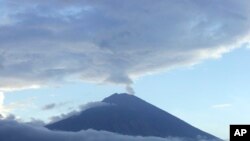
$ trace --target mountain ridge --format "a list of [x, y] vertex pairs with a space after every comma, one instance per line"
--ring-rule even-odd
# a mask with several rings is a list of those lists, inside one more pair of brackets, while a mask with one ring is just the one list
[[102, 101], [110, 104], [109, 106], [97, 107], [91, 108], [83, 111], [79, 114], [46, 126], [48, 128], [52, 130], [74, 131], [87, 130], [85, 129], [103, 130], [117, 133], [126, 135], [141, 136], [147, 136], [166, 137], [171, 136], [175, 137], [196, 138], [200, 136], [210, 139], [220, 139], [199, 129], [174, 116], [163, 110], [135, 96], [124, 93], [120, 94], [116, 93], [102, 100]]

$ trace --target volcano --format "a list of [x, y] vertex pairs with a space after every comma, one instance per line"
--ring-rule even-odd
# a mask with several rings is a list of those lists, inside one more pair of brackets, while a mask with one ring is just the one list
[[104, 99], [102, 102], [109, 103], [105, 106], [95, 107], [85, 110], [78, 114], [54, 123], [47, 125], [46, 127], [52, 130], [71, 131], [77, 131], [90, 129], [107, 131], [122, 134], [124, 135], [141, 136], [172, 137], [180, 137], [192, 139], [196, 139], [198, 137], [209, 139], [220, 140], [220, 139], [193, 126], [163, 110], [162, 110], [151, 104], [133, 95], [124, 93], [122, 94], [114, 94]]

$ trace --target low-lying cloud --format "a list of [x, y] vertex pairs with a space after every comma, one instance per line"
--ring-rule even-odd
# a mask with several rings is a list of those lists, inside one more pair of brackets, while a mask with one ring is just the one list
[[50, 118], [50, 124], [61, 120], [65, 119], [74, 115], [77, 115], [86, 110], [97, 107], [107, 106], [111, 106], [113, 105], [105, 102], [97, 101], [99, 102], [90, 102], [86, 104], [80, 105], [78, 109], [71, 111], [67, 113], [63, 113], [63, 114], [51, 117]]
[[218, 58], [223, 54], [245, 43], [249, 42], [250, 20], [250, 2], [247, 0], [212, 0], [208, 1], [194, 0], [154, 1], [156, 0], [131, 0], [121, 1], [107, 0], [103, 1], [91, 0], [76, 0], [72, 1], [58, 0], [48, 1], [32, 0], [1, 0], [0, 6], [0, 91], [4, 91], [16, 89], [37, 87], [45, 85], [53, 85], [64, 82], [77, 81], [81, 80], [90, 82], [101, 83], [111, 83], [125, 85], [131, 93], [133, 91], [130, 86], [133, 82], [134, 78], [148, 74], [163, 71], [177, 67], [193, 65], [200, 62], [205, 59]]
[[41, 108], [44, 112], [45, 111], [56, 109], [62, 107], [68, 104], [67, 102], [63, 102], [59, 103], [50, 103], [45, 105]]
[[104, 131], [89, 130], [85, 130], [77, 132], [52, 131], [47, 129], [43, 127], [33, 126], [27, 124], [19, 123], [15, 121], [11, 120], [0, 120], [0, 140], [3, 141], [207, 141], [202, 139], [188, 140], [183, 138], [173, 137], [164, 138], [152, 137], [139, 137], [123, 135], [118, 134]]
[[52, 104], [48, 104], [43, 107], [42, 106], [42, 110], [49, 110], [54, 109], [57, 105], [54, 103], [50, 103]]

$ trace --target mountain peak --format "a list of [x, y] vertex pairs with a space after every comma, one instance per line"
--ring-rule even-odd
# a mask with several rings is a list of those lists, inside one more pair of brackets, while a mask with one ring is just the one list
[[93, 108], [83, 111], [79, 114], [46, 126], [48, 128], [54, 130], [73, 131], [88, 130], [86, 129], [103, 130], [126, 135], [141, 136], [147, 136], [166, 137], [170, 136], [175, 137], [196, 138], [198, 136], [206, 137], [209, 139], [219, 139], [205, 132], [198, 129], [176, 117], [161, 109], [133, 95], [125, 93], [120, 94], [116, 93], [102, 100], [102, 102], [110, 103], [113, 106], [109, 106], [97, 107]]
[[125, 93], [119, 93], [121, 94], [116, 93], [102, 100], [102, 102], [105, 102], [110, 104], [114, 104], [120, 106], [129, 108], [130, 107], [137, 108], [137, 109], [143, 106], [145, 109], [145, 105], [146, 105], [150, 104], [145, 101], [133, 95]]
[[112, 103], [116, 103], [117, 101], [124, 100], [132, 99], [133, 98], [137, 96], [135, 96], [130, 94], [124, 93], [115, 93], [110, 96], [104, 99], [103, 98], [103, 102]]
[[132, 94], [124, 93], [115, 93], [113, 94], [106, 98], [116, 97], [121, 96], [134, 96]]

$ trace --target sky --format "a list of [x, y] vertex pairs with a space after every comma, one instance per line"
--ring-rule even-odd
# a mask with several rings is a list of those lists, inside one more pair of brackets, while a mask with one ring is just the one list
[[0, 108], [1, 116], [6, 117], [10, 114], [23, 121], [38, 120], [48, 122], [56, 116], [65, 115], [70, 112], [80, 110], [83, 105], [89, 102], [99, 101], [114, 93], [126, 92], [137, 96], [145, 100], [203, 130], [222, 138], [228, 138], [229, 124], [246, 124], [250, 122], [249, 108], [250, 90], [248, 85], [250, 80], [249, 70], [250, 54], [249, 44], [250, 38], [250, 2], [246, 0], [219, 0], [203, 1], [197, 0], [155, 1], [151, 0], [121, 1], [109, 0], [105, 1], [91, 0], [76, 0], [72, 1], [62, 0], [44, 1], [16, 0], [0, 0]]

